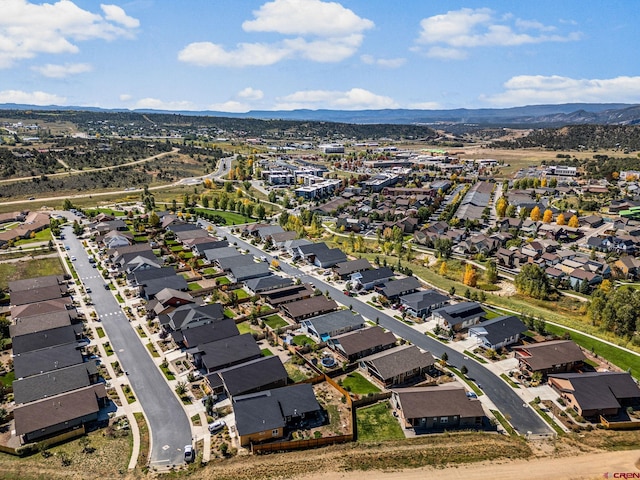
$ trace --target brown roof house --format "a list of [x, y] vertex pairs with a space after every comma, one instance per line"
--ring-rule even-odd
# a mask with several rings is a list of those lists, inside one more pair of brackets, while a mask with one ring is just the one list
[[423, 352], [414, 345], [402, 345], [376, 354], [365, 357], [360, 360], [360, 367], [368, 373], [385, 388], [396, 386], [421, 378], [425, 374], [430, 372], [434, 365], [434, 359], [430, 352]]
[[453, 384], [444, 384], [436, 386], [393, 389], [392, 393], [391, 402], [398, 413], [402, 426], [406, 429], [414, 429], [417, 433], [429, 431], [456, 428], [481, 428], [485, 416], [480, 400], [468, 398], [463, 387]]
[[104, 384], [99, 383], [79, 389], [16, 407], [14, 413], [16, 435], [21, 437], [23, 443], [35, 441], [82, 426], [97, 420], [100, 408], [105, 404], [107, 396]]
[[297, 322], [304, 319], [336, 310], [338, 306], [334, 300], [328, 299], [323, 295], [319, 295], [305, 299], [284, 304], [280, 307], [284, 313]]
[[585, 362], [586, 358], [580, 347], [570, 340], [555, 340], [536, 344], [514, 347], [515, 355], [518, 360], [520, 369], [531, 373], [540, 372], [545, 375], [570, 372], [581, 366]]
[[555, 389], [570, 407], [583, 417], [614, 416], [618, 415], [624, 407], [632, 407], [640, 405], [640, 389], [628, 372], [588, 372], [586, 373], [575, 373], [550, 375], [548, 381], [550, 386]]
[[392, 348], [396, 345], [396, 338], [390, 331], [386, 331], [382, 328], [378, 326], [361, 329], [332, 337], [328, 342], [329, 346], [348, 361], [353, 362], [361, 358]]

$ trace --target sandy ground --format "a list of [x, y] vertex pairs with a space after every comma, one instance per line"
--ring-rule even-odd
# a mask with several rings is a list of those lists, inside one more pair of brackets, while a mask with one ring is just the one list
[[[436, 478], [440, 480], [483, 480], [487, 479], [508, 480], [520, 479], [533, 480], [565, 479], [570, 480], [584, 480], [610, 478], [616, 478], [613, 473], [632, 473], [638, 476], [628, 478], [640, 478], [640, 471], [638, 467], [640, 456], [640, 450], [618, 452], [592, 453], [586, 455], [557, 458], [541, 458], [530, 460], [487, 462], [444, 468], [425, 468], [388, 472], [378, 471], [356, 472], [324, 472], [298, 477], [298, 480], [314, 480], [367, 478], [372, 479], [397, 480], [415, 480], [429, 478]], [[618, 474], [617, 478], [626, 478]]]

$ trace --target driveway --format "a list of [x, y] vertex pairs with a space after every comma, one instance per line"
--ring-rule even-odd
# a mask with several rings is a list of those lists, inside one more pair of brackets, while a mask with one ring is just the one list
[[[68, 254], [77, 258], [73, 264], [83, 284], [92, 289], [91, 298], [95, 309], [123, 370], [129, 372], [129, 382], [144, 412], [151, 435], [151, 443], [150, 466], [161, 468], [184, 463], [183, 452], [184, 446], [192, 443], [191, 425], [182, 405], [151, 358], [146, 348], [131, 325], [111, 291], [103, 289], [105, 282], [97, 268], [93, 268], [89, 262], [89, 256], [78, 238], [73, 234], [70, 225], [62, 228], [66, 238], [64, 242], [69, 248]], [[106, 359], [102, 361], [115, 361], [115, 358]]]
[[[503, 415], [508, 418], [515, 429], [522, 435], [529, 433], [536, 434], [548, 434], [552, 432], [551, 428], [539, 417], [517, 393], [500, 378], [475, 361], [466, 358], [459, 352], [419, 332], [402, 322], [355, 298], [344, 295], [341, 290], [280, 260], [280, 267], [282, 271], [293, 277], [299, 278], [304, 282], [311, 282], [323, 292], [328, 291], [334, 300], [344, 305], [352, 305], [354, 310], [370, 320], [379, 319], [379, 324], [396, 335], [409, 341], [420, 348], [431, 352], [434, 356], [441, 357], [445, 351], [448, 356], [448, 363], [459, 368], [464, 364], [468, 369], [468, 377], [474, 379], [484, 392]], [[266, 255], [270, 263], [272, 257], [232, 234], [227, 227], [217, 227], [220, 234], [225, 234], [229, 240], [235, 239], [239, 247], [247, 249], [254, 255]]]

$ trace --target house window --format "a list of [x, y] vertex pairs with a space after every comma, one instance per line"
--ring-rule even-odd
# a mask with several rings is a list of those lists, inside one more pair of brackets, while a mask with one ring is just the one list
[[448, 422], [448, 417], [441, 417], [440, 419], [440, 423], [443, 424], [449, 423]]
[[279, 430], [277, 429], [273, 429], [272, 432], [272, 436], [275, 437], [279, 436]]

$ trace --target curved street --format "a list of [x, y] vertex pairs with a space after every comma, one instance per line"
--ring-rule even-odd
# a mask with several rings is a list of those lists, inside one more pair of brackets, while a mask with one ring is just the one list
[[[478, 363], [465, 357], [459, 352], [445, 345], [430, 337], [419, 332], [400, 321], [369, 305], [355, 298], [344, 295], [342, 291], [319, 279], [306, 274], [300, 270], [284, 262], [279, 260], [281, 270], [289, 275], [300, 279], [304, 282], [309, 282], [324, 291], [328, 291], [332, 298], [343, 305], [352, 305], [354, 310], [370, 320], [378, 318], [380, 325], [424, 350], [430, 351], [435, 357], [441, 357], [443, 353], [447, 352], [449, 364], [459, 367], [464, 363], [468, 369], [468, 377], [473, 379], [518, 432], [523, 435], [529, 434], [542, 435], [553, 433], [551, 429], [525, 401], [508, 385], [499, 377]], [[269, 262], [273, 259], [270, 255], [256, 248], [235, 235], [227, 227], [216, 227], [218, 231], [237, 242], [238, 246], [257, 256], [266, 255]]]

